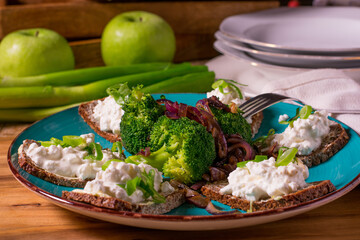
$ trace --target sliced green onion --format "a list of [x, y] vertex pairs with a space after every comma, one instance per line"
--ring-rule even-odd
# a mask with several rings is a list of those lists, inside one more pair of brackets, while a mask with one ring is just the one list
[[63, 136], [63, 140], [58, 139], [53, 137], [49, 139], [51, 140], [49, 141], [39, 141], [43, 147], [48, 147], [52, 145], [59, 145], [62, 147], [76, 147], [82, 145], [85, 147], [86, 145], [86, 140], [79, 136], [67, 135], [65, 136]]
[[237, 167], [243, 168], [247, 166], [245, 165], [249, 162], [260, 162], [268, 159], [269, 158], [265, 155], [256, 155], [254, 160], [251, 160], [239, 162], [237, 163]]
[[102, 148], [100, 144], [92, 142], [92, 143], [89, 144], [88, 149], [89, 155], [85, 156], [84, 159], [88, 159], [100, 161], [103, 157]]
[[140, 177], [136, 177], [132, 179], [127, 181], [125, 185], [123, 184], [116, 184], [119, 186], [123, 188], [126, 192], [128, 196], [130, 196], [135, 192], [141, 181], [141, 179]]
[[60, 145], [62, 148], [65, 144], [61, 140], [53, 137], [49, 139], [51, 140], [49, 141], [38, 141], [40, 142], [42, 146], [47, 147], [51, 146], [52, 145]]
[[[129, 163], [133, 164], [138, 165], [143, 162], [145, 162], [140, 160], [141, 159], [135, 159], [138, 161], [133, 160], [133, 159], [128, 157], [128, 159], [127, 157], [124, 161], [127, 163]], [[134, 154], [133, 156], [135, 156]]]
[[281, 121], [278, 123], [283, 124], [289, 124], [291, 128], [293, 127], [293, 123], [298, 117], [299, 119], [300, 112], [298, 107], [296, 110], [296, 115], [288, 120], [286, 121]]
[[282, 166], [286, 166], [287, 165], [294, 160], [298, 151], [298, 149], [296, 148], [291, 148], [289, 149], [288, 149], [281, 154], [280, 155], [280, 151], [279, 153], [275, 164], [276, 167]]
[[285, 151], [289, 149], [288, 147], [283, 146], [281, 147], [280, 147], [278, 151], [278, 155], [282, 155], [284, 152]]
[[224, 88], [228, 86], [228, 83], [221, 79], [218, 80], [212, 84], [212, 88], [215, 89], [220, 88]]
[[152, 197], [154, 202], [157, 203], [161, 203], [165, 202], [165, 197], [155, 190], [154, 185], [155, 171], [156, 170], [152, 169], [147, 173], [146, 171], [141, 172], [141, 179], [140, 177], [136, 177], [130, 180], [129, 180], [124, 184], [116, 184], [121, 187], [126, 191], [128, 196], [129, 196], [138, 189], [142, 191], [145, 199], [151, 196]]
[[311, 106], [307, 105], [305, 105], [300, 111], [299, 117], [302, 119], [307, 119], [311, 114], [313, 110]]
[[231, 86], [234, 90], [235, 88], [235, 90], [237, 93], [240, 99], [243, 99], [243, 96], [241, 90], [235, 85], [231, 83], [228, 84]]
[[275, 134], [275, 130], [274, 129], [270, 129], [267, 134], [266, 136], [261, 136], [254, 140], [253, 143], [258, 143], [262, 145], [266, 143], [265, 142], [270, 136]]
[[107, 94], [113, 97], [115, 100], [117, 104], [122, 105], [125, 101], [126, 96], [127, 96], [131, 93], [131, 89], [128, 87], [127, 83], [122, 83], [124, 84], [117, 84], [110, 87], [106, 89]]
[[223, 89], [227, 87], [236, 91], [240, 99], [243, 99], [243, 96], [241, 91], [237, 85], [243, 86], [247, 86], [242, 84], [241, 84], [233, 80], [225, 79], [219, 79], [219, 80], [213, 83], [212, 86], [213, 89], [219, 88], [219, 91], [223, 94], [228, 94], [231, 92], [225, 93], [224, 93]]
[[46, 147], [50, 147], [52, 145], [56, 145], [51, 141], [37, 141], [42, 145], [40, 146]]
[[66, 145], [73, 147], [78, 147], [76, 146], [84, 145], [84, 147], [86, 146], [86, 142], [85, 139], [79, 136], [66, 135], [68, 136], [63, 136], [63, 140], [62, 142]]
[[307, 105], [306, 105], [302, 107], [300, 111], [298, 107], [296, 110], [296, 115], [290, 119], [286, 121], [281, 121], [278, 123], [283, 124], [289, 124], [291, 128], [292, 126], [293, 128], [293, 122], [299, 118], [303, 119], [307, 119], [311, 114], [313, 110], [311, 106]]
[[142, 172], [142, 180], [139, 185], [139, 188], [143, 191], [144, 195], [150, 195], [155, 203], [161, 203], [165, 202], [165, 197], [155, 190], [154, 186], [155, 170], [153, 169], [151, 169], [147, 174], [146, 171]]
[[125, 162], [123, 160], [119, 159], [112, 159], [110, 160], [109, 160], [102, 165], [102, 170], [104, 171], [108, 168], [112, 161], [113, 162]]
[[111, 150], [113, 152], [118, 152], [120, 155], [122, 152], [122, 143], [118, 141], [118, 142], [113, 143]]

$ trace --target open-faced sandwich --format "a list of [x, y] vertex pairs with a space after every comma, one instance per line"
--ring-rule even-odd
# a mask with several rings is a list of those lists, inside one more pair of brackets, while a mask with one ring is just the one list
[[279, 123], [288, 125], [284, 132], [277, 134], [270, 135], [261, 147], [263, 152], [269, 155], [277, 156], [279, 149], [295, 147], [298, 149], [298, 153], [297, 157], [306, 165], [309, 167], [315, 166], [328, 160], [336, 153], [345, 146], [349, 139], [349, 137], [345, 129], [339, 124], [329, 119], [326, 111], [313, 111], [311, 106], [306, 105], [301, 110], [297, 108], [297, 112], [295, 116], [291, 118], [286, 114], [279, 116]]
[[99, 144], [94, 142], [94, 134], [90, 133], [79, 136], [64, 136], [62, 140], [53, 138], [49, 141], [24, 140], [22, 145], [18, 148], [18, 159], [20, 167], [29, 173], [40, 178], [58, 185], [73, 187], [84, 187], [87, 181], [94, 179], [97, 173], [105, 162], [112, 159], [124, 159], [124, 155], [122, 149], [116, 149], [115, 146], [112, 152], [110, 149], [103, 149]]
[[292, 206], [312, 200], [327, 194], [335, 190], [335, 186], [328, 180], [310, 183], [304, 182], [309, 175], [308, 167], [298, 159], [294, 159], [297, 149], [293, 148], [286, 151], [276, 161], [274, 157], [267, 158], [267, 156], [258, 155], [255, 160], [244, 162], [240, 162], [235, 170], [229, 174], [228, 179], [207, 184], [200, 189], [203, 194], [211, 199], [241, 210], [248, 211], [260, 211]]
[[[108, 89], [107, 91], [109, 96], [105, 98], [84, 103], [79, 106], [79, 114], [92, 129], [101, 136], [111, 142], [121, 141], [120, 127], [120, 123], [124, 113], [124, 105], [126, 98], [130, 93], [126, 85], [119, 85]], [[245, 99], [241, 91], [236, 85], [229, 81], [219, 80], [213, 86], [214, 90], [207, 93], [207, 98], [215, 97], [222, 103], [228, 106], [231, 111], [236, 112], [238, 111], [237, 107], [245, 101]], [[261, 125], [263, 118], [262, 112], [260, 112], [247, 119], [247, 120], [251, 126], [253, 136], [257, 133]]]
[[110, 160], [103, 166], [103, 170], [98, 172], [95, 179], [86, 183], [84, 189], [78, 189], [71, 191], [63, 191], [62, 196], [67, 199], [87, 203], [96, 206], [121, 211], [128, 211], [146, 214], [162, 214], [168, 212], [184, 203], [185, 199], [184, 189], [180, 189], [174, 184], [172, 185], [170, 181], [163, 181], [162, 173], [149, 165], [141, 163], [137, 165], [135, 164], [117, 160]]

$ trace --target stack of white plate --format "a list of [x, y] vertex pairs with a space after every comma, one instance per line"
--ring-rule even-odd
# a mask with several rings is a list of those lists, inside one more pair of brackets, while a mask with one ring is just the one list
[[262, 11], [254, 13], [232, 16], [225, 19], [220, 26], [220, 30], [215, 35], [217, 40], [214, 44], [215, 49], [225, 55], [231, 56], [255, 64], [269, 65], [287, 68], [303, 68], [307, 69], [324, 68], [355, 69], [360, 67], [360, 8], [354, 7], [300, 7], [296, 8], [279, 8]]

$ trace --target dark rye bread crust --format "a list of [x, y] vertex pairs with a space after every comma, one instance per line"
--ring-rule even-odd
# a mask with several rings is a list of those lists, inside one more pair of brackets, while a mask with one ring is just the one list
[[79, 114], [90, 127], [99, 135], [107, 140], [111, 142], [114, 142], [121, 141], [121, 139], [120, 135], [105, 131], [101, 131], [99, 123], [94, 120], [93, 115], [93, 111], [95, 107], [98, 103], [98, 101], [104, 101], [104, 97], [103, 99], [95, 100], [88, 102], [80, 104], [80, 105], [78, 109]]
[[[89, 102], [83, 103], [80, 105], [78, 110], [79, 114], [90, 127], [99, 135], [107, 140], [111, 142], [121, 141], [121, 139], [120, 135], [112, 133], [112, 132], [101, 131], [100, 128], [99, 123], [96, 122], [93, 117], [93, 110], [98, 103], [98, 101], [102, 101], [105, 99], [101, 99], [97, 100], [94, 100]], [[261, 123], [263, 119], [263, 114], [264, 113], [260, 112], [250, 117], [252, 118], [251, 129], [253, 133], [257, 133], [261, 125]]]
[[91, 180], [93, 179], [85, 179], [85, 180], [77, 178], [70, 178], [61, 176], [47, 171], [35, 165], [35, 164], [31, 159], [30, 157], [26, 155], [25, 150], [31, 145], [29, 144], [35, 143], [39, 145], [41, 144], [33, 140], [25, 140], [18, 150], [18, 162], [21, 168], [22, 168], [27, 172], [32, 175], [49, 182], [53, 183], [57, 185], [70, 187], [83, 188], [85, 185], [87, 181]]
[[315, 150], [308, 155], [304, 156], [299, 155], [298, 158], [301, 159], [304, 164], [309, 167], [315, 166], [320, 164], [328, 160], [344, 147], [349, 141], [349, 137], [345, 129], [339, 124], [334, 125], [330, 126], [330, 131], [328, 135], [322, 140], [320, 147]]
[[[316, 166], [328, 160], [333, 156], [345, 146], [349, 140], [349, 137], [346, 131], [340, 124], [336, 123], [336, 124], [330, 126], [330, 131], [328, 135], [324, 137], [321, 144], [318, 148], [314, 150], [308, 155], [297, 155], [297, 158], [301, 160], [308, 167]], [[277, 153], [272, 154], [276, 159]]]
[[[277, 200], [273, 199], [252, 202], [252, 211], [262, 211], [280, 208], [293, 206], [302, 203], [307, 202], [325, 195], [331, 192], [336, 190], [335, 186], [328, 180], [323, 181], [315, 182], [309, 184], [309, 186], [305, 188], [294, 193], [288, 194]], [[240, 209], [246, 211], [250, 209], [250, 201], [248, 200], [233, 196], [229, 194], [221, 194], [220, 189], [229, 183], [226, 181], [219, 181], [221, 182], [209, 183], [201, 188], [201, 193], [211, 199], [230, 206], [233, 208]]]
[[63, 191], [62, 193], [62, 197], [69, 200], [81, 202], [93, 205], [99, 207], [106, 208], [118, 211], [129, 211], [144, 214], [163, 214], [168, 212], [173, 209], [178, 207], [185, 202], [185, 189], [180, 189], [175, 186], [172, 186], [175, 188], [175, 192], [171, 194], [166, 197], [166, 202], [157, 204], [152, 202], [135, 204], [116, 198], [112, 197], [105, 197], [93, 195], [88, 193]]
[[259, 112], [257, 113], [252, 116], [251, 117], [252, 120], [251, 125], [251, 129], [254, 136], [257, 133], [260, 128], [261, 124], [263, 120], [263, 112]]

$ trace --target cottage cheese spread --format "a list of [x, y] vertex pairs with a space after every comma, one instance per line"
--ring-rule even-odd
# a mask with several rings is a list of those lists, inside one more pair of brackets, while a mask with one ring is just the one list
[[[313, 150], [317, 148], [321, 145], [322, 139], [325, 136], [329, 133], [331, 122], [327, 117], [328, 115], [326, 111], [316, 111], [315, 113], [310, 115], [307, 119], [298, 119], [293, 123], [293, 127], [288, 126], [283, 133], [279, 134], [275, 134], [272, 143], [277, 142], [279, 146], [283, 146], [291, 148], [296, 147], [300, 155], [306, 155], [310, 154]], [[278, 120], [282, 120], [285, 118], [280, 116]]]
[[207, 98], [214, 96], [218, 97], [221, 102], [227, 105], [230, 105], [231, 103], [235, 103], [237, 107], [241, 105], [241, 104], [246, 101], [244, 99], [240, 99], [238, 93], [232, 89], [228, 87], [222, 89], [224, 93], [221, 93], [219, 88], [214, 89], [213, 91], [207, 93]]
[[285, 121], [290, 118], [289, 117], [287, 114], [282, 114], [284, 115], [280, 115], [278, 121], [279, 122]]
[[302, 164], [291, 163], [286, 166], [275, 167], [275, 158], [272, 157], [261, 162], [248, 162], [244, 168], [238, 168], [229, 174], [228, 180], [229, 184], [220, 190], [220, 193], [225, 194], [231, 194], [236, 197], [245, 198], [250, 201], [257, 201], [280, 197], [307, 187], [305, 180], [309, 175], [308, 168]]
[[[77, 147], [66, 147], [64, 148], [58, 145], [52, 145], [48, 147], [40, 146], [39, 147], [37, 143], [33, 143], [26, 149], [26, 153], [38, 167], [39, 167], [55, 174], [65, 177], [77, 178], [86, 179], [91, 179], [95, 178], [97, 172], [101, 170], [101, 166], [107, 161], [115, 158], [120, 159], [119, 155], [113, 153], [109, 150], [106, 149], [102, 150], [103, 154], [103, 158], [101, 161], [85, 159], [83, 158], [89, 154], [83, 148]], [[94, 134], [90, 133], [79, 136], [85, 139], [87, 144], [94, 142]]]
[[108, 167], [105, 171], [99, 171], [96, 176], [94, 180], [88, 182], [85, 186], [84, 190], [75, 190], [77, 191], [84, 192], [100, 196], [107, 197], [113, 197], [117, 198], [133, 203], [144, 202], [151, 199], [145, 199], [142, 191], [138, 189], [133, 193], [129, 197], [123, 188], [116, 184], [126, 184], [127, 181], [132, 179], [136, 177], [141, 177], [141, 172], [146, 170], [147, 174], [151, 169], [155, 169], [154, 186], [155, 190], [164, 194], [165, 195], [171, 194], [175, 189], [167, 182], [162, 182], [162, 173], [157, 170], [149, 165], [142, 163], [138, 165], [122, 162], [118, 162], [112, 161]]
[[103, 101], [99, 100], [98, 101], [93, 111], [93, 116], [95, 120], [99, 123], [101, 132], [102, 131], [110, 131], [115, 134], [119, 134], [120, 132], [120, 125], [121, 119], [124, 113], [121, 106], [117, 104], [115, 100], [112, 96], [107, 96]]

